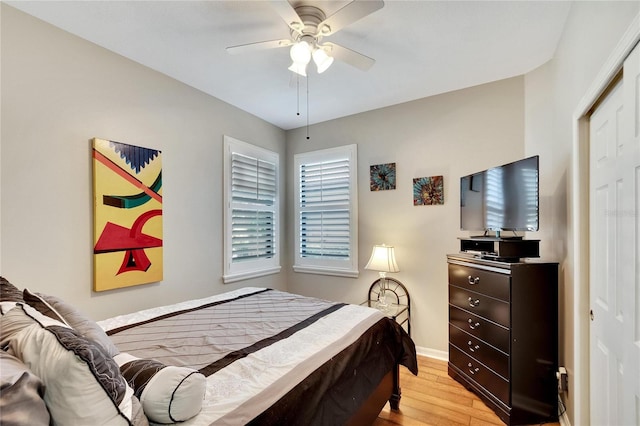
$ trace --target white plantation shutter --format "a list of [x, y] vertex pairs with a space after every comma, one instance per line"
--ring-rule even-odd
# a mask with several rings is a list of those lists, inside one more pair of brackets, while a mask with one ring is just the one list
[[261, 211], [234, 209], [232, 211], [232, 262], [262, 258], [270, 258], [275, 254], [274, 239], [273, 234], [275, 230], [273, 224], [274, 216], [272, 211]]
[[234, 202], [242, 202], [273, 206], [275, 201], [276, 193], [276, 165], [270, 162], [237, 153], [232, 153], [232, 197]]
[[302, 164], [300, 172], [300, 256], [305, 257], [328, 257], [348, 259], [350, 255], [350, 216], [349, 211], [350, 189], [350, 165], [348, 159], [338, 159], [314, 164]]
[[294, 268], [295, 271], [350, 276], [357, 276], [357, 220], [356, 145], [300, 154], [295, 157], [297, 179], [296, 204], [297, 231], [296, 236], [297, 250]]
[[302, 212], [301, 217], [301, 234], [300, 257], [319, 257], [348, 259], [350, 256], [350, 219], [348, 210], [340, 210], [338, 211], [330, 211], [318, 212], [310, 211]]
[[274, 242], [274, 208], [276, 196], [276, 166], [272, 163], [233, 152], [232, 157], [232, 228], [232, 262], [272, 257], [275, 251]]
[[259, 276], [280, 271], [277, 233], [278, 229], [278, 158], [277, 154], [233, 139], [225, 136], [226, 153], [225, 158], [228, 172], [224, 174], [228, 182], [225, 186], [225, 202], [227, 206], [225, 217], [225, 283], [241, 279]]

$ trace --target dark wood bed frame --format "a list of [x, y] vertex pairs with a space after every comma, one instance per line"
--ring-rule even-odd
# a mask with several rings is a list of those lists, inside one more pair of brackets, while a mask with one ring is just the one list
[[[399, 363], [395, 367], [384, 376], [380, 383], [365, 402], [359, 409], [350, 419], [347, 425], [352, 426], [370, 425], [375, 421], [384, 406], [389, 402], [391, 410], [398, 411], [401, 397], [401, 392], [399, 380]], [[410, 300], [408, 292], [404, 285], [396, 279], [390, 278], [386, 279], [395, 282], [395, 290], [390, 291], [395, 297], [395, 303], [406, 303], [410, 307]], [[369, 291], [368, 306], [371, 306], [371, 301], [377, 299], [377, 289], [379, 280], [375, 280], [371, 285]], [[407, 329], [410, 335], [410, 322]]]
[[382, 409], [388, 401], [392, 410], [397, 411], [399, 408], [399, 404], [401, 397], [401, 393], [399, 381], [399, 364], [396, 364], [395, 367], [384, 376], [380, 383], [365, 402], [359, 409], [350, 419], [346, 424], [350, 426], [355, 426], [370, 425], [375, 421]]

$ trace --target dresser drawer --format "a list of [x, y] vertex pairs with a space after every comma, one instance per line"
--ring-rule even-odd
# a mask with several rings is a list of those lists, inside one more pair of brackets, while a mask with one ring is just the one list
[[449, 284], [453, 285], [487, 295], [508, 302], [510, 301], [510, 276], [507, 274], [503, 274], [466, 266], [454, 264], [448, 264], [449, 278]]
[[465, 310], [507, 327], [510, 327], [510, 307], [509, 303], [489, 297], [485, 295], [451, 285], [449, 287], [449, 300], [450, 304], [457, 306]]
[[510, 405], [509, 390], [509, 382], [493, 372], [481, 363], [465, 354], [450, 343], [449, 348], [449, 358], [450, 362], [469, 378], [477, 383], [487, 391], [508, 406]]
[[493, 346], [503, 352], [509, 354], [510, 330], [497, 324], [491, 322], [471, 313], [450, 305], [449, 312], [450, 323], [457, 327], [482, 340]]
[[449, 323], [449, 339], [450, 343], [480, 362], [507, 380], [509, 379], [509, 356], [483, 341]]

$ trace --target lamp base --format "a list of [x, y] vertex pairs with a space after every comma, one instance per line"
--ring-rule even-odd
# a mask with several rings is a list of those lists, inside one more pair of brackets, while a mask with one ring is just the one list
[[389, 309], [389, 304], [386, 297], [386, 277], [381, 277], [380, 280], [380, 290], [378, 295], [378, 299], [375, 306], [378, 310], [380, 310], [384, 312]]

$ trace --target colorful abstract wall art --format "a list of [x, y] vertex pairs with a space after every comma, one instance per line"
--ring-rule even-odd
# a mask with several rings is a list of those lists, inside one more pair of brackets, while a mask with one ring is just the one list
[[395, 190], [396, 188], [396, 163], [386, 163], [388, 164], [370, 165], [370, 191]]
[[414, 206], [423, 205], [440, 205], [444, 204], [443, 176], [430, 176], [432, 177], [413, 178], [413, 202]]
[[162, 175], [161, 151], [95, 138], [93, 144], [94, 224], [94, 291], [102, 291], [161, 281], [163, 277]]

